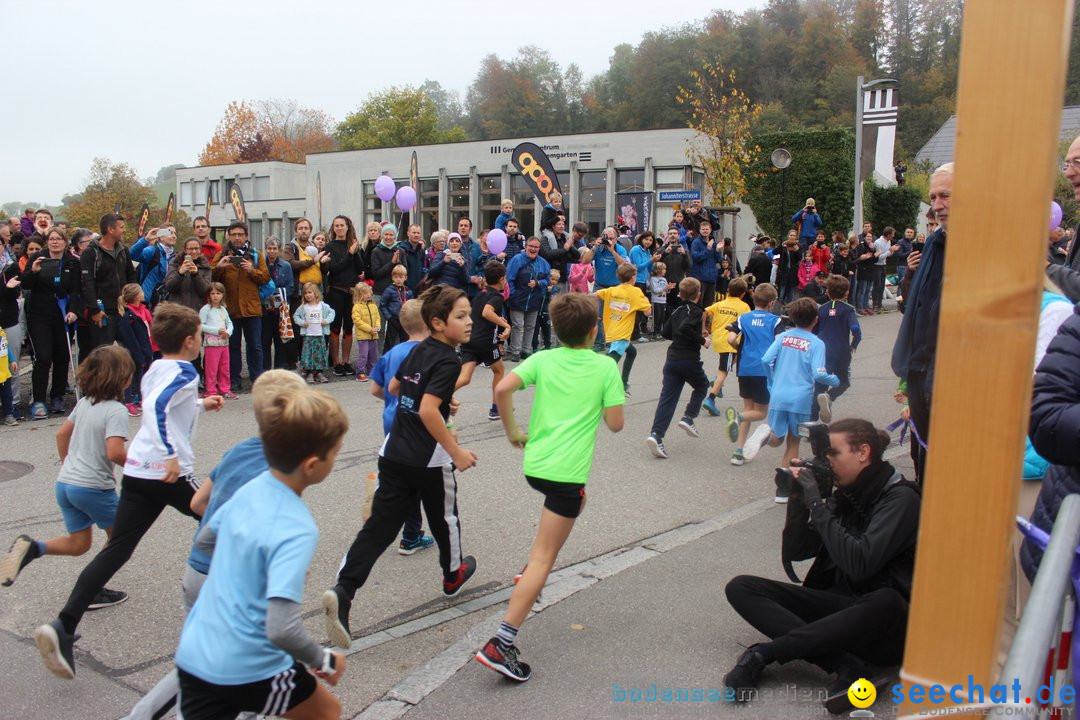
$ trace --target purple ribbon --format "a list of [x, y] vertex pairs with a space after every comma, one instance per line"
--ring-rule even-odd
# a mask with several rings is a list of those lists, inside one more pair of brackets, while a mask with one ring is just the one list
[[900, 427], [900, 434], [898, 444], [902, 446], [906, 436], [907, 430], [910, 428], [913, 437], [925, 451], [927, 444], [923, 440], [919, 434], [914, 424], [910, 419], [906, 420], [899, 418], [885, 429], [891, 433]]

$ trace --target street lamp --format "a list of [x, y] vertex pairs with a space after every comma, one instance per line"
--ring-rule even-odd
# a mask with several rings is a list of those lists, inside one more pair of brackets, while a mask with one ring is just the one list
[[854, 197], [854, 224], [853, 231], [857, 232], [862, 228], [863, 212], [862, 173], [861, 162], [863, 147], [863, 128], [864, 96], [865, 92], [874, 88], [898, 84], [897, 80], [890, 78], [883, 78], [864, 83], [864, 77], [860, 75], [857, 79], [855, 136]]
[[782, 171], [789, 166], [792, 160], [792, 155], [786, 148], [777, 148], [771, 154], [770, 159], [774, 168], [781, 172], [781, 200], [779, 207], [780, 217], [777, 230], [782, 234], [784, 224], [786, 197], [786, 175]]

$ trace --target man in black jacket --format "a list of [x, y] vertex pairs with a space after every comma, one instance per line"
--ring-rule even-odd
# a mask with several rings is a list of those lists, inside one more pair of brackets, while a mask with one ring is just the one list
[[137, 274], [122, 239], [125, 228], [125, 222], [121, 215], [110, 213], [103, 216], [100, 221], [101, 238], [90, 243], [80, 257], [81, 275], [81, 296], [83, 317], [88, 319], [90, 347], [84, 349], [80, 347], [80, 358], [85, 358], [93, 348], [103, 345], [111, 345], [116, 339], [120, 316], [118, 308], [118, 300], [122, 288], [125, 284], [137, 282]]
[[[799, 659], [811, 662], [838, 676], [829, 690], [826, 706], [834, 714], [846, 710], [847, 688], [858, 678], [874, 679], [874, 666], [898, 665], [902, 660], [913, 570], [920, 504], [918, 489], [881, 457], [890, 437], [865, 420], [845, 419], [830, 425], [827, 457], [835, 478], [835, 491], [828, 500], [822, 499], [818, 479], [808, 466], [797, 466], [785, 542], [795, 539], [800, 547], [817, 548], [816, 558], [801, 586], [752, 576], [738, 576], [729, 582], [725, 591], [729, 603], [745, 619], [770, 640], [750, 646], [723, 679], [739, 701], [751, 699], [766, 665]], [[801, 495], [803, 506], [796, 505], [795, 495]], [[807, 512], [796, 518], [804, 506]]]

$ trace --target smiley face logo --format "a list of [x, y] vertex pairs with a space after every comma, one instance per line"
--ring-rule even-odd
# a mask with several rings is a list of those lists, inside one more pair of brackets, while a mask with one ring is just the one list
[[847, 695], [849, 700], [854, 707], [862, 709], [873, 705], [876, 699], [876, 686], [864, 678], [859, 678], [849, 687]]

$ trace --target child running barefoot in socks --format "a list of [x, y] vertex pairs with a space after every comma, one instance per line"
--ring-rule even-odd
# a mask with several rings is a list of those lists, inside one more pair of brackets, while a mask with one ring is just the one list
[[492, 370], [492, 403], [487, 419], [494, 421], [500, 418], [494, 398], [495, 390], [502, 379], [505, 371], [501, 348], [511, 333], [511, 325], [503, 317], [503, 300], [502, 291], [506, 283], [506, 268], [497, 261], [491, 261], [484, 266], [485, 290], [473, 300], [471, 313], [472, 329], [469, 342], [461, 347], [461, 371], [454, 390], [459, 389], [469, 384], [477, 366], [482, 365]]
[[[767, 423], [762, 423], [748, 439], [750, 424], [755, 421], [765, 420], [769, 407], [770, 395], [766, 373], [761, 361], [762, 356], [772, 343], [781, 318], [769, 311], [777, 297], [777, 291], [771, 284], [763, 283], [754, 288], [753, 295], [755, 309], [740, 316], [728, 336], [728, 342], [733, 346], [739, 346], [737, 369], [740, 396], [745, 404], [741, 415], [730, 406], [726, 412], [729, 436], [734, 436], [736, 447], [730, 461], [733, 465], [740, 466], [754, 458], [763, 441], [768, 437], [770, 429]], [[747, 449], [744, 455], [744, 445]]]
[[[200, 530], [205, 527], [225, 502], [250, 481], [269, 470], [260, 435], [257, 434], [238, 443], [225, 452], [218, 464], [211, 471], [191, 501], [191, 510], [202, 515]], [[277, 413], [275, 404], [278, 394], [305, 389], [305, 382], [293, 372], [279, 369], [263, 372], [252, 386], [253, 411], [257, 425], [261, 428]], [[175, 703], [179, 690], [179, 676], [174, 667], [135, 705], [125, 720], [152, 720], [162, 717]], [[185, 613], [190, 612], [208, 575], [211, 558], [198, 544], [193, 544], [182, 581], [183, 599]]]
[[439, 560], [443, 574], [442, 590], [446, 597], [455, 597], [477, 568], [473, 556], [462, 556], [456, 500], [457, 490], [455, 470], [464, 471], [476, 464], [476, 454], [459, 446], [455, 434], [447, 427], [454, 388], [461, 370], [455, 347], [468, 342], [472, 325], [469, 302], [463, 290], [438, 283], [421, 294], [421, 314], [431, 334], [409, 353], [386, 389], [400, 398], [392, 426], [383, 443], [379, 459], [379, 485], [374, 494], [371, 515], [357, 535], [339, 571], [336, 585], [323, 594], [322, 602], [328, 634], [336, 647], [349, 648], [351, 641], [348, 618], [353, 596], [366, 580], [375, 562], [397, 535], [419, 499], [424, 507], [430, 529], [439, 547]]
[[700, 357], [700, 348], [711, 345], [711, 338], [703, 332], [703, 311], [700, 306], [701, 282], [695, 278], [687, 277], [680, 282], [679, 289], [680, 306], [674, 311], [663, 329], [663, 338], [671, 340], [663, 369], [663, 384], [647, 443], [654, 457], [666, 459], [668, 457], [663, 440], [672, 418], [684, 384], [689, 384], [693, 390], [678, 427], [694, 438], [701, 437], [694, 422], [699, 412], [709, 386]]
[[128, 450], [113, 533], [106, 545], [81, 573], [57, 619], [36, 629], [33, 636], [47, 669], [65, 679], [74, 679], [73, 646], [77, 627], [84, 613], [104, 586], [130, 558], [141, 539], [168, 505], [185, 515], [198, 518], [189, 505], [200, 483], [193, 473], [194, 463], [192, 437], [199, 410], [219, 410], [224, 403], [220, 395], [198, 399], [198, 375], [191, 361], [198, 356], [201, 340], [199, 316], [193, 309], [174, 303], [162, 303], [156, 310], [151, 332], [163, 355], [147, 372], [142, 381], [142, 394], [148, 411], [143, 414], [140, 427]]
[[790, 474], [781, 470], [790, 468], [792, 460], [797, 457], [800, 443], [799, 424], [810, 421], [815, 383], [835, 387], [840, 383], [836, 375], [826, 372], [825, 343], [811, 332], [818, 321], [818, 305], [810, 298], [801, 298], [788, 305], [788, 315], [796, 327], [777, 336], [762, 357], [762, 364], [768, 376], [771, 402], [768, 414], [769, 437], [764, 441], [772, 447], [786, 444], [781, 465], [776, 474], [776, 503], [786, 503], [791, 489]]
[[[62, 464], [56, 483], [56, 496], [68, 535], [42, 541], [20, 534], [0, 563], [0, 585], [10, 586], [24, 567], [33, 560], [46, 555], [81, 556], [91, 548], [93, 527], [96, 523], [111, 538], [119, 500], [114, 473], [114, 465], [123, 466], [126, 461], [125, 443], [128, 436], [128, 415], [121, 401], [135, 369], [130, 355], [122, 347], [111, 345], [99, 347], [92, 351], [77, 369], [76, 382], [84, 394], [57, 433], [57, 446]], [[122, 592], [103, 588], [86, 608], [92, 610], [124, 602], [127, 596]]]
[[[525, 569], [514, 588], [499, 630], [475, 656], [480, 663], [520, 683], [532, 676], [529, 665], [519, 660], [515, 642], [518, 631], [536, 600], [586, 501], [585, 489], [595, 449], [597, 428], [602, 419], [613, 433], [623, 429], [624, 390], [617, 368], [591, 350], [597, 333], [595, 297], [579, 294], [568, 294], [556, 298], [551, 304], [551, 319], [561, 347], [529, 357], [501, 381], [495, 394], [505, 433], [513, 446], [524, 449], [523, 471], [530, 486], [545, 496], [538, 528]], [[512, 393], [531, 385], [536, 387], [527, 434], [518, 427], [514, 414]]]
[[620, 284], [612, 287], [603, 288], [595, 293], [604, 303], [603, 310], [603, 318], [605, 337], [608, 344], [608, 356], [615, 360], [616, 364], [623, 358], [622, 380], [626, 397], [630, 396], [629, 376], [638, 352], [631, 341], [635, 326], [636, 312], [642, 312], [646, 315], [652, 315], [652, 306], [640, 289], [635, 285], [636, 269], [632, 264], [626, 263], [617, 267], [616, 274]]
[[[402, 329], [407, 335], [407, 340], [394, 346], [378, 360], [371, 376], [372, 384], [371, 395], [384, 400], [383, 421], [383, 438], [390, 433], [398, 402], [398, 395], [388, 391], [388, 387], [402, 363], [415, 346], [428, 337], [429, 333], [421, 314], [422, 302], [417, 299], [406, 300], [401, 308], [398, 318]], [[434, 537], [423, 534], [419, 497], [413, 508], [405, 519], [398, 551], [400, 555], [408, 556], [434, 545]]]
[[260, 418], [260, 438], [269, 470], [246, 483], [211, 518], [196, 537], [196, 548], [213, 555], [210, 571], [185, 624], [175, 656], [180, 682], [180, 715], [190, 720], [233, 717], [242, 712], [327, 720], [340, 717], [341, 704], [315, 677], [335, 686], [345, 672], [345, 657], [316, 644], [303, 627], [301, 608], [305, 580], [318, 540], [318, 528], [302, 497], [305, 490], [322, 482], [330, 474], [348, 428], [348, 418], [339, 403], [325, 392], [304, 388], [277, 392]]

